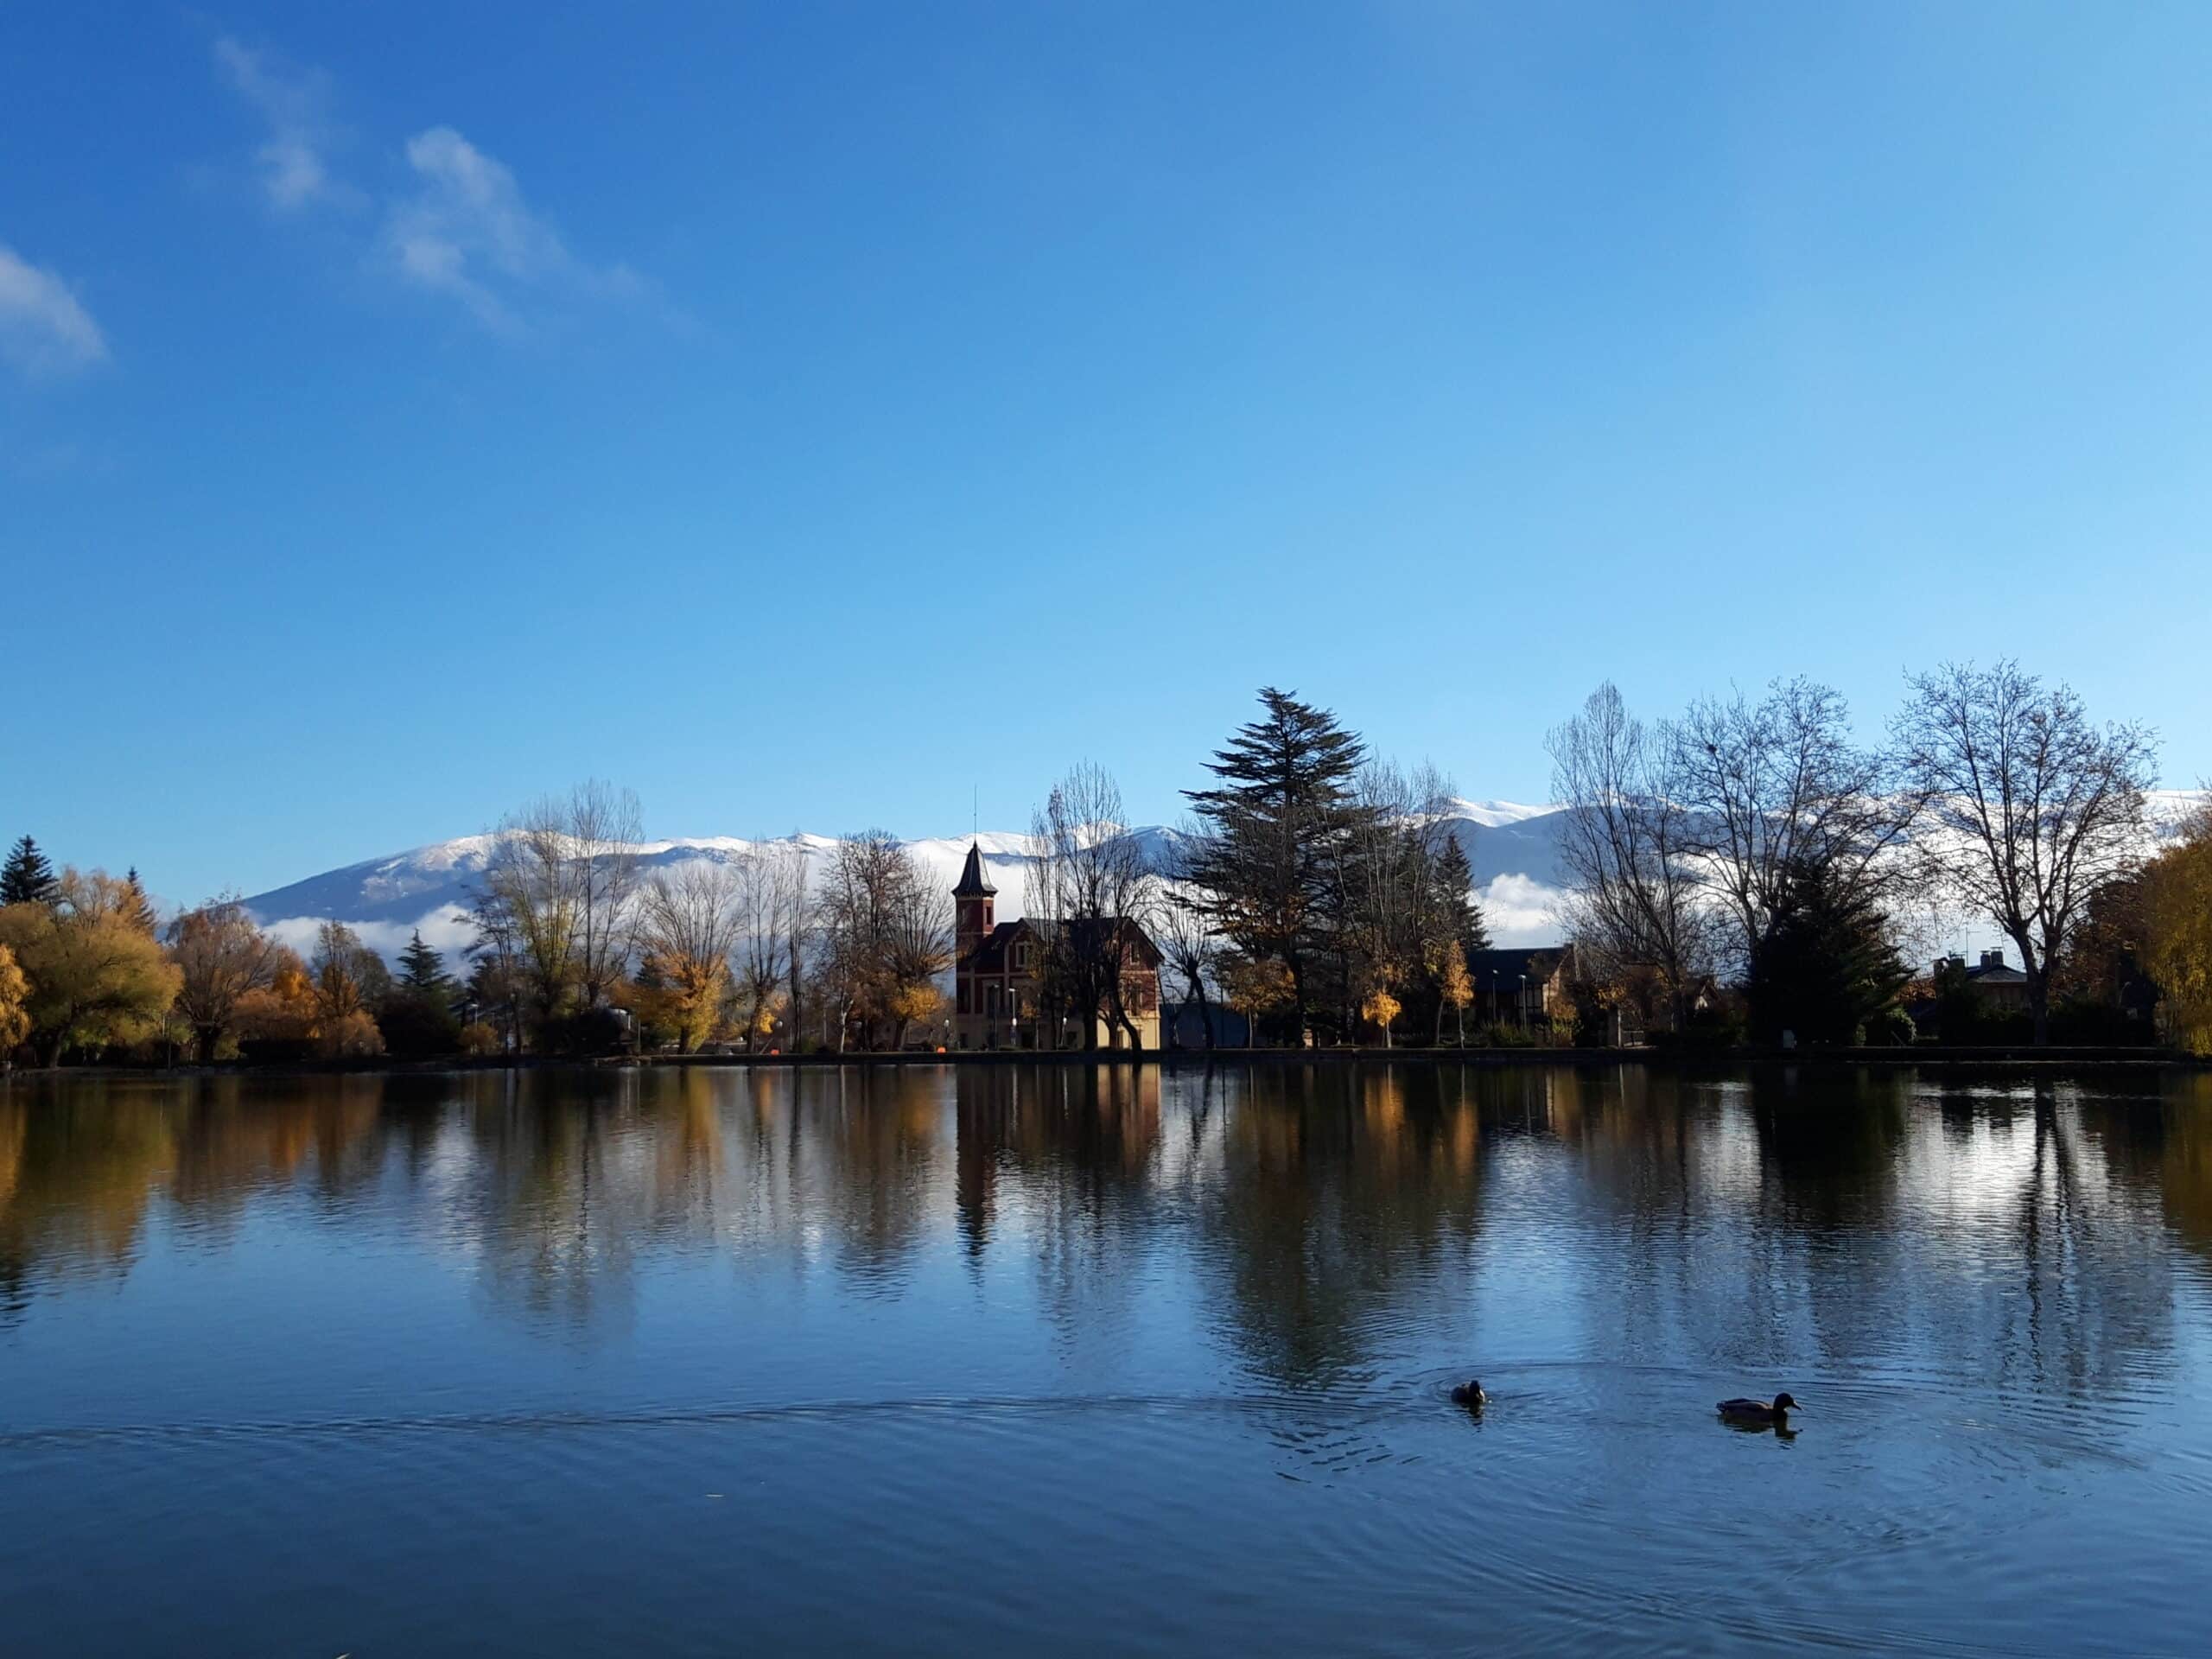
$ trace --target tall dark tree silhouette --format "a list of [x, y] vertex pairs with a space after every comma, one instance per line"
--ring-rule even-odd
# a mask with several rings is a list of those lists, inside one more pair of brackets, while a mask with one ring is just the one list
[[1352, 785], [1366, 753], [1360, 738], [1341, 726], [1333, 714], [1272, 686], [1259, 691], [1263, 715], [1241, 728], [1207, 766], [1220, 783], [1210, 789], [1185, 792], [1209, 832], [1197, 849], [1191, 875], [1214, 928], [1245, 959], [1280, 965], [1289, 981], [1290, 1040], [1302, 1040], [1313, 997], [1313, 964], [1328, 955], [1341, 915], [1342, 886], [1338, 878], [1348, 861], [1361, 811]]
[[1456, 836], [1447, 837], [1437, 861], [1436, 876], [1450, 913], [1450, 930], [1467, 956], [1491, 947], [1485, 916], [1473, 893], [1473, 873], [1467, 855]]
[[53, 905], [60, 897], [60, 883], [51, 866], [29, 833], [16, 841], [3, 866], [0, 866], [0, 906], [32, 902]]
[[1882, 1017], [1894, 1011], [1910, 974], [1888, 938], [1886, 925], [1870, 893], [1831, 861], [1808, 857], [1786, 866], [1769, 888], [1770, 916], [1751, 951], [1747, 987], [1754, 1034], [1762, 1041], [1777, 1041], [1785, 1030], [1809, 1046], [1838, 1046], [1859, 1043], [1877, 1035]]
[[410, 992], [437, 996], [451, 996], [454, 983], [451, 975], [447, 971], [442, 953], [423, 940], [418, 928], [411, 933], [410, 942], [399, 953], [399, 984]]

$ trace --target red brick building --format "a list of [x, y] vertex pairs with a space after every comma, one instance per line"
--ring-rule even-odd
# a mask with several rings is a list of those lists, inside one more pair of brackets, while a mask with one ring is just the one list
[[[1047, 940], [1038, 926], [1027, 919], [999, 924], [995, 918], [995, 887], [988, 879], [979, 846], [972, 844], [956, 888], [955, 1046], [963, 1049], [1129, 1048], [1128, 1032], [1103, 1009], [1090, 1015], [1091, 1031], [1085, 1033], [1084, 1013], [1042, 1006]], [[1065, 944], [1090, 960], [1120, 962], [1122, 1006], [1138, 1031], [1136, 1048], [1157, 1049], [1160, 1039], [1160, 953], [1141, 928], [1130, 919], [1091, 917], [1059, 924], [1068, 931]]]

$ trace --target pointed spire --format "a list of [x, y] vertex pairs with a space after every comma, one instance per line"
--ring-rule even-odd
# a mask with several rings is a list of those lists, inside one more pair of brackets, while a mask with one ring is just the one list
[[955, 898], [965, 898], [994, 896], [997, 890], [986, 878], [978, 841], [971, 843], [959, 883], [952, 891]]

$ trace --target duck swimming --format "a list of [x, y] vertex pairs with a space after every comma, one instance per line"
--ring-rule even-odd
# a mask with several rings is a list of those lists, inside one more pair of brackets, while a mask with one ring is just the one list
[[1792, 1395], [1785, 1392], [1777, 1394], [1771, 1402], [1751, 1398], [1735, 1398], [1718, 1402], [1717, 1410], [1723, 1419], [1738, 1424], [1770, 1424], [1780, 1427], [1786, 1426], [1788, 1413], [1799, 1408]]
[[1478, 1380], [1471, 1381], [1453, 1386], [1450, 1393], [1451, 1402], [1473, 1411], [1480, 1411], [1487, 1403], [1487, 1396]]

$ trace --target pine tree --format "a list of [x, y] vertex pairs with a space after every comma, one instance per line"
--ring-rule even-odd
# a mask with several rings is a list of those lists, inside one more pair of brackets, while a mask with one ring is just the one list
[[399, 984], [411, 993], [449, 999], [454, 985], [452, 976], [444, 968], [442, 953], [423, 940], [418, 928], [412, 932], [410, 942], [399, 954]]
[[1802, 1043], [1816, 1046], [1851, 1045], [1865, 1041], [1869, 1029], [1892, 1010], [1910, 976], [1889, 940], [1884, 918], [1867, 892], [1846, 881], [1832, 868], [1800, 862], [1786, 873], [1772, 921], [1752, 950], [1747, 985], [1754, 1034], [1763, 1041], [1776, 1041], [1788, 1030]]
[[1343, 873], [1361, 819], [1352, 783], [1366, 753], [1360, 738], [1340, 727], [1333, 714], [1300, 701], [1294, 694], [1267, 686], [1258, 693], [1265, 715], [1242, 728], [1207, 766], [1222, 784], [1187, 796], [1211, 831], [1193, 855], [1192, 875], [1215, 928], [1251, 961], [1280, 964], [1288, 981], [1291, 1040], [1302, 1040], [1309, 1009], [1318, 1000], [1313, 969], [1329, 958], [1343, 919]]
[[51, 905], [59, 898], [60, 884], [50, 865], [28, 833], [16, 842], [3, 866], [0, 866], [0, 906], [33, 902]]
[[158, 932], [158, 923], [149, 898], [134, 866], [128, 869], [116, 913], [124, 923], [149, 937], [154, 937]]
[[1469, 859], [1455, 836], [1446, 837], [1446, 845], [1436, 862], [1437, 879], [1452, 921], [1452, 932], [1465, 957], [1470, 958], [1491, 946], [1484, 915], [1473, 893], [1473, 874]]

